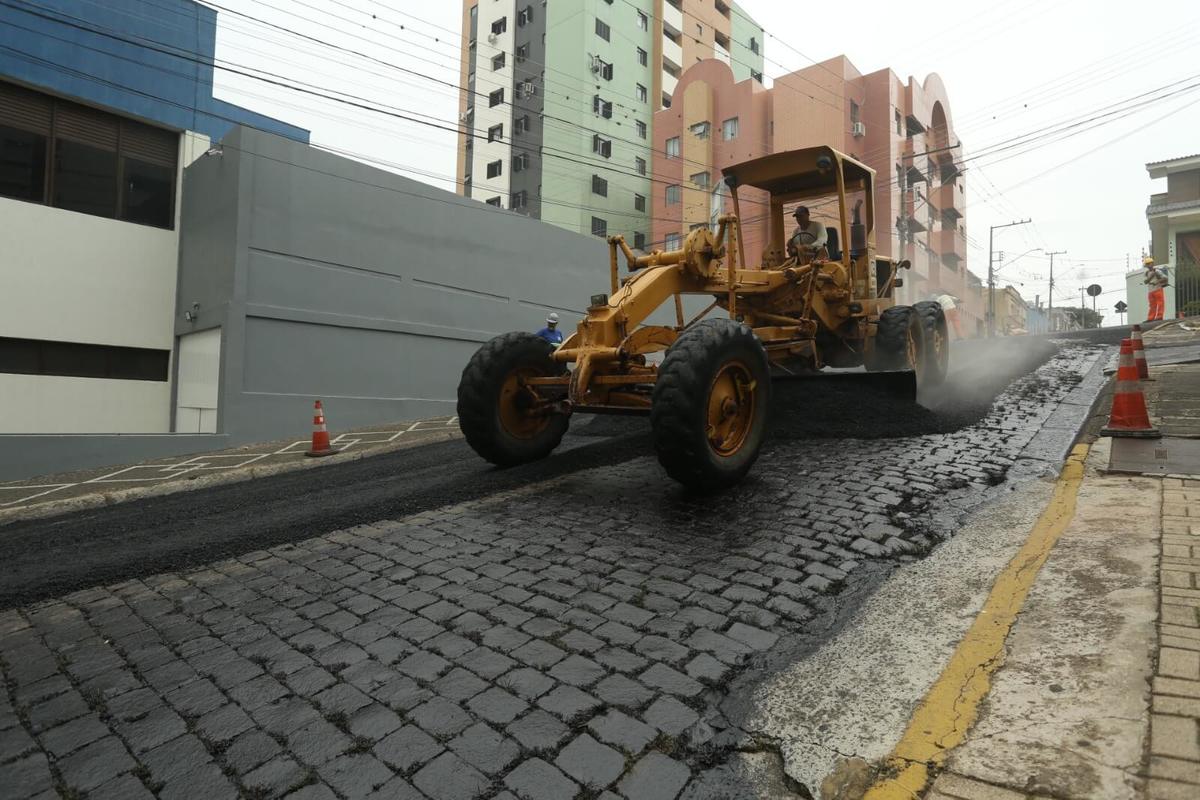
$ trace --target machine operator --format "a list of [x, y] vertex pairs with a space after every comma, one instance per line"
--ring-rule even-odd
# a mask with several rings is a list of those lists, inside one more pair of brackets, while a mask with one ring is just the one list
[[795, 210], [793, 215], [797, 223], [797, 228], [788, 242], [787, 249], [789, 256], [797, 257], [800, 263], [808, 263], [818, 256], [828, 258], [826, 247], [827, 243], [827, 233], [825, 227], [820, 222], [811, 220], [809, 209], [804, 206], [798, 206]]

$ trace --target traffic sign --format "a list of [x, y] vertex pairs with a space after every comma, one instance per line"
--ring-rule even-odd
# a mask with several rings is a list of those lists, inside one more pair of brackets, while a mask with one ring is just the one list
[[1100, 295], [1102, 292], [1102, 287], [1098, 284], [1093, 284], [1087, 287], [1087, 294], [1094, 297]]
[[1114, 305], [1114, 310], [1120, 313], [1125, 313], [1128, 308], [1127, 304], [1123, 301], [1119, 301]]

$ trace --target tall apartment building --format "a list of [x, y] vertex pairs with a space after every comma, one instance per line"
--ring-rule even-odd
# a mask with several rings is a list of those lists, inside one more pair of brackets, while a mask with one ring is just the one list
[[[721, 168], [769, 153], [826, 144], [861, 160], [876, 171], [875, 213], [878, 254], [912, 261], [899, 297], [905, 302], [914, 302], [940, 292], [960, 297], [969, 333], [976, 333], [984, 315], [980, 282], [966, 268], [964, 177], [958, 166], [962, 151], [953, 128], [946, 89], [937, 75], [903, 81], [888, 68], [863, 76], [844, 55], [776, 79], [770, 90], [757, 81], [741, 80], [725, 64], [711, 58], [690, 66], [679, 79], [671, 106], [655, 113], [653, 174], [662, 181], [652, 188], [652, 244], [670, 249], [691, 228], [711, 222], [717, 211], [730, 209], [728, 200], [721, 197]], [[742, 205], [748, 253], [759, 254], [769, 239], [763, 199], [746, 190]]]
[[649, 200], [655, 177], [651, 174], [654, 111], [670, 105], [680, 75], [689, 65], [705, 59], [718, 59], [740, 79], [761, 81], [763, 30], [734, 3], [709, 0], [464, 0], [463, 13], [458, 180], [461, 194], [578, 232], [600, 235], [620, 232], [639, 247], [650, 239]]

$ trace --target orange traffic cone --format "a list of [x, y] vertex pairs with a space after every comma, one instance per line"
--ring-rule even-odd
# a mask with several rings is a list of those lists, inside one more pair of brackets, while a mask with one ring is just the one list
[[311, 457], [316, 457], [332, 455], [338, 451], [331, 448], [329, 435], [327, 429], [321, 401], [316, 399], [315, 404], [312, 440], [311, 448], [305, 454]]
[[1109, 423], [1101, 430], [1102, 435], [1117, 437], [1160, 438], [1162, 434], [1159, 430], [1151, 426], [1142, 390], [1138, 381], [1137, 368], [1134, 360], [1132, 339], [1122, 339], [1116, 383]]
[[1139, 379], [1146, 380], [1150, 380], [1147, 361], [1146, 361], [1140, 325], [1134, 324], [1132, 327], [1132, 340], [1134, 357]]

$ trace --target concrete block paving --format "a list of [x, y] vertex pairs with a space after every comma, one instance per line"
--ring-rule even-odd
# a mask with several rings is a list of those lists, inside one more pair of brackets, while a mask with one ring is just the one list
[[[982, 422], [953, 433], [891, 440], [777, 441], [768, 444], [751, 478], [721, 498], [688, 498], [677, 491], [646, 498], [646, 475], [658, 469], [649, 457], [565, 476], [561, 480], [270, 548], [190, 569], [93, 588], [0, 613], [0, 785], [15, 796], [113, 797], [480, 798], [673, 800], [749, 739], [719, 710], [732, 679], [767, 666], [814, 619], [836, 607], [838, 590], [867, 562], [893, 566], [918, 557], [953, 532], [953, 520], [1011, 473], [1040, 474], [1058, 460], [1031, 454], [1029, 444], [1101, 352], [1073, 346], [1009, 388]], [[1162, 776], [1185, 774], [1192, 756], [1175, 729], [1195, 719], [1172, 718]], [[1177, 696], [1200, 684], [1188, 655], [1179, 655], [1169, 676]], [[1185, 603], [1173, 619], [1190, 630], [1198, 624]], [[860, 540], [881, 546], [876, 554], [853, 546]]]

